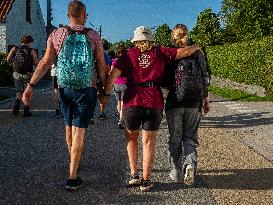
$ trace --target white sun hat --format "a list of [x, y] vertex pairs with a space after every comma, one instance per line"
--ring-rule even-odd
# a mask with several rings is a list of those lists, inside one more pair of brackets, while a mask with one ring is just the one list
[[133, 42], [146, 40], [149, 41], [154, 41], [153, 38], [153, 37], [151, 29], [148, 28], [144, 26], [140, 26], [136, 28], [134, 32], [134, 36], [132, 40], [131, 39], [132, 44]]

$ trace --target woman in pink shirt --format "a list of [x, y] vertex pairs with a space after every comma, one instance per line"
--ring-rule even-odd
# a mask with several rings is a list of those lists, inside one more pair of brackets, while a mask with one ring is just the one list
[[[124, 76], [118, 76], [114, 83], [114, 91], [117, 102], [117, 110], [119, 114], [118, 128], [123, 129], [124, 127], [123, 125], [122, 114], [123, 100], [125, 91], [127, 88], [126, 84], [127, 82], [127, 78]], [[116, 66], [118, 58], [119, 57], [120, 57], [125, 50], [126, 49], [124, 44], [120, 43], [116, 46], [115, 50], [115, 54], [117, 58], [113, 59], [112, 62], [111, 69], [112, 69]]]
[[[123, 117], [125, 128], [125, 133], [127, 145], [127, 149], [131, 172], [130, 177], [126, 184], [129, 186], [140, 186], [140, 191], [149, 191], [153, 185], [150, 179], [150, 173], [154, 162], [156, 138], [163, 114], [163, 106], [164, 102], [162, 93], [160, 86], [163, 80], [163, 72], [166, 64], [180, 58], [188, 56], [194, 53], [199, 47], [197, 46], [187, 46], [183, 48], [176, 49], [178, 48], [155, 47], [153, 43], [152, 33], [150, 29], [141, 25], [134, 32], [134, 37], [132, 40], [135, 46], [122, 54], [118, 60], [115, 66], [110, 73], [105, 88], [105, 95], [109, 94], [117, 77], [121, 75], [127, 77], [127, 89], [124, 94]], [[138, 174], [138, 144], [139, 128], [142, 127], [143, 161], [143, 178], [141, 179]]]

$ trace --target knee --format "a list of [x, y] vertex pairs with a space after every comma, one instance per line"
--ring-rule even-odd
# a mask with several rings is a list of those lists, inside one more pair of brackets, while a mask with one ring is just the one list
[[128, 141], [137, 141], [138, 140], [139, 132], [138, 130], [130, 130], [126, 129], [125, 132], [127, 142]]

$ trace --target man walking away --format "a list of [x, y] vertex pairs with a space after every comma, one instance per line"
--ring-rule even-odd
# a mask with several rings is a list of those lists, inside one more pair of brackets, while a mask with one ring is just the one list
[[68, 11], [69, 25], [55, 30], [51, 34], [47, 42], [47, 47], [45, 55], [39, 64], [23, 95], [23, 101], [28, 104], [31, 100], [32, 94], [32, 89], [47, 71], [57, 58], [57, 79], [59, 87], [61, 107], [64, 118], [66, 135], [66, 140], [68, 151], [70, 158], [70, 166], [68, 179], [66, 181], [66, 189], [71, 191], [76, 190], [82, 186], [83, 182], [77, 175], [78, 168], [84, 145], [84, 140], [85, 130], [88, 126], [88, 121], [90, 117], [91, 106], [93, 98], [91, 86], [94, 79], [94, 63], [96, 63], [98, 74], [103, 83], [105, 82], [106, 73], [103, 52], [102, 42], [98, 33], [91, 29], [88, 29], [84, 26], [87, 18], [86, 7], [81, 1], [71, 1], [68, 6]]
[[[7, 62], [9, 63], [13, 63], [13, 76], [16, 89], [16, 98], [13, 109], [13, 115], [17, 116], [19, 114], [20, 106], [20, 102], [22, 99], [22, 95], [32, 75], [33, 71], [33, 65], [37, 66], [38, 62], [37, 55], [35, 51], [35, 50], [30, 47], [32, 42], [33, 42], [33, 38], [30, 35], [26, 34], [21, 38], [21, 46], [17, 47], [17, 46], [12, 48], [7, 58]], [[25, 117], [32, 116], [32, 115], [29, 110], [29, 104], [24, 106], [24, 112], [23, 116]]]

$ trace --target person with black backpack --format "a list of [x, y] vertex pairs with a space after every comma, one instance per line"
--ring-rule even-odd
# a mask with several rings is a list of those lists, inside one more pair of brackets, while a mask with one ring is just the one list
[[[22, 95], [26, 87], [28, 82], [29, 82], [33, 72], [33, 65], [37, 66], [38, 62], [37, 55], [35, 51], [35, 50], [30, 47], [32, 42], [33, 42], [33, 38], [30, 35], [26, 34], [22, 36], [21, 41], [21, 46], [18, 47], [16, 46], [12, 48], [8, 55], [7, 60], [8, 63], [13, 63], [13, 68], [14, 72], [13, 73], [14, 81], [16, 89], [16, 99], [13, 108], [13, 113], [16, 117], [19, 113], [20, 107], [20, 102], [22, 98]], [[29, 110], [29, 105], [25, 105], [24, 110], [24, 114], [22, 115], [26, 117], [28, 116], [32, 116], [32, 115]]]
[[[191, 56], [177, 60], [169, 64], [165, 70], [165, 81], [166, 83], [170, 82], [168, 86], [169, 92], [166, 100], [165, 107], [166, 116], [169, 130], [169, 145], [170, 161], [172, 169], [170, 173], [170, 176], [173, 181], [180, 182], [184, 182], [185, 185], [193, 185], [195, 177], [197, 165], [197, 153], [196, 149], [198, 145], [198, 129], [200, 121], [201, 121], [202, 113], [207, 114], [210, 110], [208, 91], [209, 80], [210, 78], [206, 63], [206, 58], [204, 52], [199, 50]], [[177, 24], [172, 31], [172, 39], [174, 47], [179, 48], [188, 46], [189, 42], [189, 35], [187, 27], [182, 24]]]
[[[130, 174], [125, 184], [129, 187], [139, 186], [140, 191], [150, 191], [154, 185], [151, 180], [151, 174], [155, 157], [155, 150], [156, 140], [163, 114], [164, 101], [162, 92], [160, 88], [163, 80], [163, 76], [165, 65], [177, 59], [189, 56], [197, 51], [199, 46], [188, 46], [184, 48], [178, 48], [158, 47], [154, 45], [153, 35], [151, 29], [145, 26], [140, 26], [135, 29], [133, 38], [131, 41], [134, 45], [134, 47], [126, 50], [121, 54], [109, 75], [105, 87], [105, 94], [110, 94], [117, 77], [121, 76], [127, 79], [126, 84], [127, 88], [124, 94], [123, 100], [122, 117], [125, 129], [126, 143], [127, 151], [130, 167]], [[140, 134], [141, 127], [142, 147], [143, 158], [142, 163], [142, 178], [139, 174], [138, 154], [139, 154], [138, 138]]]

